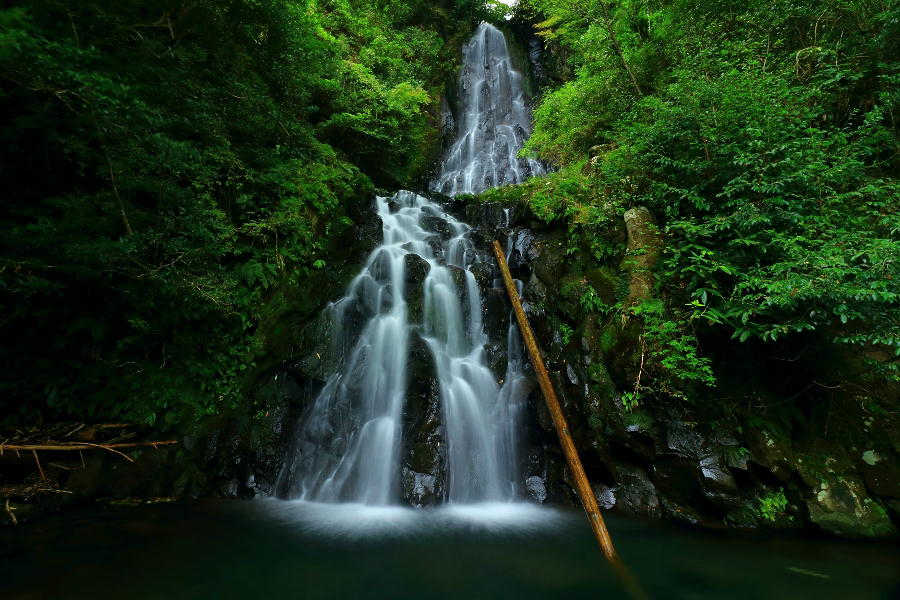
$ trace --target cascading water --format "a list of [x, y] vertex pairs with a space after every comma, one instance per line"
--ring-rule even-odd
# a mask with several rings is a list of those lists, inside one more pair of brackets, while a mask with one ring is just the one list
[[[398, 501], [400, 433], [407, 379], [408, 350], [411, 335], [421, 335], [430, 349], [437, 369], [447, 450], [447, 499], [451, 502], [497, 501], [514, 499], [518, 486], [517, 447], [525, 389], [520, 351], [512, 350], [503, 386], [499, 385], [485, 358], [481, 294], [470, 267], [479, 258], [467, 236], [471, 228], [445, 213], [439, 205], [411, 192], [401, 191], [392, 198], [377, 197], [378, 214], [383, 224], [383, 244], [372, 252], [363, 271], [353, 281], [346, 296], [332, 306], [336, 339], [345, 346], [345, 357], [338, 371], [330, 377], [306, 416], [281, 474], [279, 485], [290, 496], [318, 502], [349, 501], [380, 505]], [[421, 324], [409, 323], [406, 295], [406, 264], [412, 254], [428, 263], [428, 273], [424, 281], [424, 314]], [[438, 224], [446, 239], [424, 226], [425, 222]], [[352, 331], [365, 323], [356, 336]], [[510, 339], [512, 349], [520, 342]]]
[[[518, 330], [512, 324], [507, 335], [507, 368], [500, 381], [487, 365], [485, 345], [488, 341], [482, 322], [483, 301], [472, 267], [489, 257], [476, 251], [468, 236], [470, 227], [446, 213], [440, 205], [413, 192], [401, 191], [391, 198], [377, 197], [377, 211], [383, 225], [383, 243], [371, 253], [362, 272], [352, 282], [345, 297], [331, 306], [340, 363], [302, 419], [281, 470], [277, 487], [282, 495], [312, 502], [388, 505], [400, 501], [401, 436], [408, 379], [426, 375], [408, 372], [412, 336], [420, 336], [429, 349], [437, 376], [446, 459], [444, 497], [450, 503], [511, 501], [519, 497], [522, 486], [518, 456], [528, 387]], [[493, 26], [482, 24], [466, 48], [461, 86], [470, 92], [465, 98], [465, 114], [459, 134], [440, 175], [441, 189], [453, 193], [482, 190], [490, 186], [515, 182], [544, 169], [537, 162], [514, 158], [530, 127], [519, 74], [512, 70], [503, 35]], [[421, 290], [409, 290], [408, 266], [417, 262], [428, 264]], [[410, 322], [410, 296], [420, 293], [423, 305], [419, 322]]]
[[503, 33], [491, 24], [482, 23], [471, 40], [463, 49], [463, 65], [459, 85], [459, 96], [462, 102], [462, 109], [458, 119], [457, 138], [441, 164], [441, 172], [432, 183], [432, 189], [451, 196], [461, 193], [479, 193], [492, 187], [521, 182], [528, 177], [546, 172], [543, 166], [538, 160], [517, 157], [517, 153], [531, 132], [531, 117], [523, 87], [523, 75], [514, 69]]

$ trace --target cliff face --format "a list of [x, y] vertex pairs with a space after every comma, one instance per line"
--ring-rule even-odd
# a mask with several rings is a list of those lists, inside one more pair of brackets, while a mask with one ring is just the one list
[[[695, 390], [690, 399], [649, 394], [637, 402], [630, 395], [649, 366], [642, 322], [596, 310], [598, 304], [583, 301], [588, 285], [604, 305], [639, 302], [662, 292], [654, 289], [653, 267], [661, 249], [661, 240], [647, 209], [631, 209], [607, 234], [624, 248], [622, 254], [601, 263], [574, 247], [563, 226], [548, 225], [536, 219], [527, 206], [472, 202], [465, 208], [467, 220], [477, 227], [484, 245], [496, 236], [509, 248], [513, 274], [524, 282], [524, 303], [601, 506], [618, 512], [653, 519], [676, 519], [711, 526], [817, 529], [854, 537], [896, 536], [900, 505], [900, 472], [895, 463], [900, 449], [900, 429], [894, 415], [876, 411], [853, 395], [831, 394], [813, 407], [803, 402], [775, 394], [786, 372], [772, 368], [773, 360], [757, 348], [705, 338], [705, 353], [713, 354], [720, 380], [715, 388]], [[529, 489], [534, 499], [577, 503], [544, 402], [535, 388], [530, 399]], [[488, 314], [509, 309], [496, 306], [485, 308]], [[802, 367], [796, 364], [794, 376], [802, 376]]]

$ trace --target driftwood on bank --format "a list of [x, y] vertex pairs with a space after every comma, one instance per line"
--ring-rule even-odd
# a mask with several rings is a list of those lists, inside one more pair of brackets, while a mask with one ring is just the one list
[[[146, 440], [151, 432], [143, 425], [131, 423], [114, 423], [96, 424], [61, 422], [36, 425], [32, 427], [18, 427], [0, 431], [0, 459], [4, 464], [27, 465], [28, 460], [33, 460], [34, 470], [23, 474], [20, 481], [4, 481], [0, 489], [0, 516], [5, 516], [8, 523], [15, 524], [21, 522], [23, 517], [15, 514], [18, 509], [31, 503], [33, 498], [51, 494], [73, 494], [63, 486], [69, 475], [60, 475], [87, 468], [84, 453], [96, 450], [117, 455], [129, 463], [135, 463], [135, 459], [127, 454], [126, 450], [146, 448], [162, 449], [179, 444], [176, 440]], [[12, 504], [12, 498], [19, 498], [19, 504]]]
[[498, 241], [494, 240], [493, 250], [504, 281], [505, 287], [513, 307], [523, 341], [529, 356], [557, 432], [570, 469], [576, 481], [576, 490], [589, 519], [593, 531], [603, 553], [620, 578], [626, 590], [635, 599], [645, 599], [645, 594], [621, 561], [616, 551], [577, 451], [565, 417], [552, 385], [539, 348], [521, 304], [517, 290], [508, 267], [504, 253]]
[[[132, 463], [135, 461], [121, 450], [148, 447], [156, 448], [178, 444], [177, 440], [166, 440], [131, 442], [124, 441], [137, 436], [136, 431], [127, 431], [138, 426], [132, 424], [122, 423], [88, 425], [84, 424], [58, 423], [33, 428], [16, 430], [10, 437], [0, 436], [0, 454], [2, 458], [8, 450], [21, 459], [21, 452], [30, 453], [33, 458], [41, 482], [47, 482], [48, 478], [38, 452], [77, 452], [83, 469], [85, 465], [83, 451], [101, 450], [115, 454]], [[73, 469], [53, 463], [46, 463], [54, 468]], [[72, 438], [74, 441], [59, 441], [59, 438]], [[107, 438], [101, 441], [100, 437]]]
[[133, 459], [118, 450], [125, 448], [151, 447], [156, 448], [160, 446], [165, 446], [177, 444], [177, 440], [165, 440], [163, 441], [156, 441], [125, 443], [97, 444], [82, 442], [51, 442], [36, 444], [21, 444], [0, 442], [0, 457], [6, 451], [29, 451], [35, 453], [39, 451], [79, 451], [103, 449], [118, 454], [133, 463]]

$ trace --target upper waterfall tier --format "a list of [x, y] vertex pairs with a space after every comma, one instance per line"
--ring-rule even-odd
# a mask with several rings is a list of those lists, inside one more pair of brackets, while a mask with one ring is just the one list
[[522, 74], [513, 69], [505, 38], [502, 32], [490, 24], [482, 23], [470, 41], [463, 47], [463, 63], [459, 85], [461, 104], [456, 141], [449, 150], [441, 165], [440, 173], [432, 183], [432, 189], [448, 195], [463, 193], [479, 193], [489, 188], [520, 182], [529, 176], [546, 172], [543, 166], [538, 160], [517, 157], [518, 152], [531, 132], [531, 116], [522, 85]]

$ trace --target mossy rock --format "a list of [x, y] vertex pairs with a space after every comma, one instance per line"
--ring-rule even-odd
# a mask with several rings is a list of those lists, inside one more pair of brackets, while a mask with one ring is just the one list
[[807, 500], [810, 520], [831, 533], [853, 537], [884, 537], [896, 535], [897, 531], [884, 507], [866, 494], [862, 481], [853, 476], [839, 476], [833, 479], [821, 482], [818, 488], [813, 490], [813, 497]]
[[566, 269], [565, 247], [562, 241], [562, 235], [556, 235], [535, 242], [533, 247], [538, 253], [533, 266], [535, 274], [541, 281], [549, 286], [557, 286]]
[[601, 300], [608, 305], [614, 305], [616, 302], [616, 295], [619, 284], [619, 278], [617, 273], [612, 269], [608, 267], [601, 267], [588, 271], [586, 274], [587, 281], [593, 288]]

